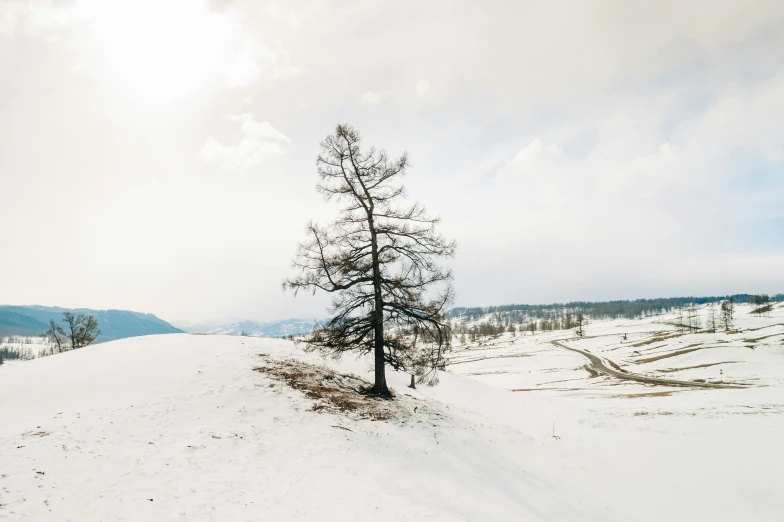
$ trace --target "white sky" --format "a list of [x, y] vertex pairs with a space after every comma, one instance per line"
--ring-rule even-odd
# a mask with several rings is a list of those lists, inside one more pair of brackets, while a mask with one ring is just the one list
[[781, 1], [641, 1], [399, 2], [135, 0], [0, 1], [0, 303], [121, 308], [155, 313], [166, 320], [271, 320], [289, 317], [322, 317], [327, 299], [285, 295], [280, 287], [308, 219], [327, 220], [334, 210], [315, 193], [317, 144], [340, 122], [352, 123], [369, 142], [396, 154], [407, 149], [414, 165], [407, 182], [410, 195], [443, 217], [443, 232], [459, 242], [454, 266], [459, 306], [784, 290], [784, 11]]

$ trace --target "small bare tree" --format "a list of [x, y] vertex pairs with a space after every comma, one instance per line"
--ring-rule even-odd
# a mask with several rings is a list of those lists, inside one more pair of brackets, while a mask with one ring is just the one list
[[71, 312], [64, 312], [62, 322], [66, 322], [68, 330], [66, 334], [70, 340], [70, 344], [72, 349], [82, 348], [92, 343], [101, 332], [98, 326], [98, 322], [96, 318], [90, 314], [86, 315], [82, 314], [75, 315]]
[[48, 329], [41, 334], [41, 336], [50, 340], [53, 344], [52, 353], [62, 353], [66, 347], [63, 346], [65, 342], [66, 334], [65, 330], [53, 320], [50, 320]]
[[687, 325], [690, 333], [696, 331], [698, 331], [701, 327], [701, 323], [698, 309], [694, 304], [690, 304], [687, 310]]
[[306, 228], [310, 239], [299, 246], [293, 265], [301, 273], [284, 281], [283, 288], [297, 292], [302, 289], [332, 293], [331, 319], [304, 339], [310, 348], [337, 356], [349, 351], [374, 354], [375, 382], [369, 393], [381, 396], [390, 396], [385, 374], [385, 364], [417, 375], [420, 383], [435, 384], [438, 369], [444, 366], [444, 352], [449, 347], [451, 334], [445, 323], [444, 312], [452, 297], [451, 272], [440, 267], [436, 262], [440, 258], [454, 256], [455, 243], [446, 240], [435, 231], [439, 219], [430, 217], [420, 204], [403, 205], [404, 189], [398, 182], [409, 166], [407, 155], [391, 160], [384, 151], [371, 148], [363, 150], [359, 132], [349, 125], [340, 125], [322, 142], [317, 164], [320, 181], [316, 187], [326, 199], [345, 203], [339, 217], [325, 228], [312, 223]]

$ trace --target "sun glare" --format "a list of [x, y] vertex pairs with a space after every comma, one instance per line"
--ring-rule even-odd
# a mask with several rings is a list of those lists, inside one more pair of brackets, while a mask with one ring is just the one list
[[224, 16], [210, 11], [205, 0], [84, 0], [83, 5], [107, 61], [107, 71], [117, 82], [137, 95], [152, 101], [168, 101], [186, 96], [204, 85], [209, 76], [219, 69], [229, 41], [230, 29]]

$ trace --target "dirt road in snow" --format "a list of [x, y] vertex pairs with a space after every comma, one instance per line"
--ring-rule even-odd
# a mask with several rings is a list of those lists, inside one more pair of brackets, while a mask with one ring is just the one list
[[605, 362], [606, 360], [589, 352], [575, 348], [568, 347], [556, 340], [550, 342], [556, 346], [568, 350], [579, 353], [587, 358], [590, 362], [593, 369], [603, 374], [612, 376], [620, 379], [629, 380], [656, 385], [688, 387], [703, 388], [744, 388], [747, 386], [741, 385], [725, 384], [678, 380], [653, 377], [630, 373], [622, 370], [617, 370], [610, 367], [615, 363], [610, 363], [609, 367]]

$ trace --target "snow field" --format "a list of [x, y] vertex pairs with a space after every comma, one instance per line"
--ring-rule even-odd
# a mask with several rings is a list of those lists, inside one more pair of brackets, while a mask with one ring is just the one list
[[[548, 520], [596, 520], [603, 510], [578, 490], [567, 487], [548, 471], [527, 465], [531, 441], [508, 427], [494, 426], [475, 412], [447, 405], [404, 387], [407, 375], [389, 375], [400, 396], [398, 403], [409, 411], [408, 418], [383, 422], [312, 412], [313, 400], [253, 369], [260, 364], [262, 351], [269, 358], [293, 358], [321, 365], [322, 359], [301, 352], [288, 341], [216, 336], [168, 335], [121, 340], [0, 369], [0, 471], [0, 520], [74, 520], [361, 520], [371, 513], [379, 520]], [[335, 367], [363, 374], [367, 364], [347, 359]]]
[[[730, 377], [764, 383], [745, 389], [691, 389], [645, 385], [604, 376], [590, 377], [584, 356], [550, 344], [553, 340], [575, 337], [568, 331], [513, 338], [507, 333], [482, 347], [458, 347], [438, 387], [407, 389], [409, 375], [387, 372], [398, 400], [378, 406], [393, 414], [389, 420], [374, 421], [349, 412], [312, 411], [318, 402], [256, 367], [295, 362], [308, 367], [371, 379], [370, 365], [362, 359], [325, 360], [285, 340], [177, 334], [126, 339], [0, 368], [0, 521], [358, 520], [372, 516], [379, 520], [641, 520], [781, 521], [784, 512], [782, 435], [784, 428], [778, 337], [772, 336], [739, 353], [748, 355], [742, 373]], [[565, 341], [615, 360], [630, 371], [649, 373], [693, 364], [697, 351], [644, 364], [627, 346], [675, 329], [652, 321], [590, 323], [584, 339]], [[665, 340], [670, 352], [692, 343], [690, 334]], [[709, 367], [686, 371], [682, 374], [709, 378]], [[743, 339], [749, 329], [768, 325], [741, 325]], [[618, 331], [631, 332], [624, 344]], [[726, 357], [720, 350], [701, 353]], [[767, 323], [784, 322], [773, 315]]]

